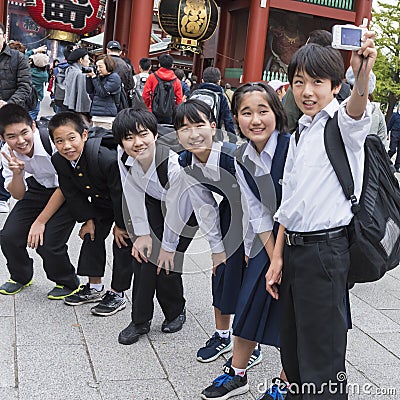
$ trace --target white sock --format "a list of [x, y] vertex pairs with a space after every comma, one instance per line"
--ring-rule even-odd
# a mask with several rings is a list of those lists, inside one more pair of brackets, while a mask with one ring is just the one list
[[101, 282], [100, 284], [96, 284], [90, 283], [90, 288], [93, 289], [94, 289], [99, 292], [103, 290], [103, 285]]
[[220, 330], [216, 329], [216, 331], [222, 339], [223, 338], [229, 338], [230, 333], [229, 329], [227, 330]]
[[232, 369], [235, 371], [235, 375], [238, 375], [242, 377], [245, 375], [246, 371], [246, 369], [243, 369], [237, 368], [232, 365]]

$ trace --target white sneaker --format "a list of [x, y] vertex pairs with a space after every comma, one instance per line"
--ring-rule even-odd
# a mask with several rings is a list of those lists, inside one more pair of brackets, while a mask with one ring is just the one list
[[0, 213], [8, 213], [10, 211], [9, 206], [7, 201], [0, 201]]

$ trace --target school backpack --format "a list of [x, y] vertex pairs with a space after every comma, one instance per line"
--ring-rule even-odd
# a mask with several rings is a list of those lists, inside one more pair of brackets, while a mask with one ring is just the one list
[[190, 94], [189, 98], [191, 99], [195, 99], [200, 100], [209, 105], [212, 110], [216, 120], [217, 122], [219, 119], [219, 117], [221, 105], [221, 99], [219, 94], [218, 93], [208, 89], [200, 88], [195, 90]]
[[155, 72], [155, 76], [158, 82], [154, 90], [152, 104], [152, 113], [156, 116], [158, 123], [162, 124], [164, 123], [168, 124], [172, 123], [172, 120], [175, 109], [175, 100], [174, 83], [176, 80], [176, 78], [170, 81], [162, 80]]
[[143, 90], [146, 82], [147, 81], [147, 77], [143, 76], [140, 76], [140, 74], [138, 74], [134, 76], [135, 85], [134, 89], [141, 95], [143, 94]]
[[65, 87], [66, 71], [69, 66], [68, 64], [65, 68], [58, 66], [57, 70], [57, 74], [55, 75], [54, 82], [54, 100], [55, 104], [61, 107], [63, 106], [63, 102], [65, 97]]
[[378, 280], [388, 271], [396, 267], [400, 260], [400, 191], [399, 184], [393, 172], [393, 165], [380, 139], [374, 134], [368, 135], [365, 141], [364, 148], [365, 156], [363, 184], [360, 200], [354, 194], [354, 183], [348, 159], [342, 137], [338, 125], [336, 112], [333, 118], [328, 120], [324, 133], [324, 137], [326, 152], [346, 196], [352, 205], [351, 209], [354, 215], [348, 227], [350, 246], [350, 266], [348, 281], [352, 283], [372, 282]]

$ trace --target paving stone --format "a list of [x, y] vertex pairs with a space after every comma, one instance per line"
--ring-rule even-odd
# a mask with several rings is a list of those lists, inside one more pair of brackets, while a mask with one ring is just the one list
[[[15, 361], [14, 363], [15, 338], [14, 319], [10, 317], [2, 317], [0, 320], [0, 357], [1, 363], [0, 372], [0, 388], [8, 388], [15, 387], [16, 380], [15, 377]], [[0, 398], [7, 398], [0, 396]]]
[[18, 390], [15, 388], [7, 388], [0, 387], [0, 397], [1, 399], [12, 400], [18, 400]]

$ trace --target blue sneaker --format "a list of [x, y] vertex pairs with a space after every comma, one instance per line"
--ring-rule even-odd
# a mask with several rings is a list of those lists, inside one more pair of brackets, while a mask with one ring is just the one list
[[206, 342], [206, 346], [199, 349], [197, 353], [197, 360], [201, 362], [209, 362], [213, 361], [223, 354], [230, 351], [232, 348], [232, 343], [230, 334], [228, 338], [221, 338], [216, 331], [213, 336]]
[[249, 386], [247, 382], [247, 373], [243, 376], [235, 375], [235, 371], [230, 367], [226, 367], [224, 374], [216, 378], [210, 386], [203, 390], [201, 394], [201, 398], [207, 400], [225, 400], [235, 396], [243, 394], [249, 391]]
[[[263, 356], [261, 352], [261, 348], [259, 344], [258, 345], [255, 349], [254, 349], [250, 358], [247, 365], [246, 370], [248, 370], [261, 362], [263, 358]], [[230, 357], [226, 362], [224, 365], [224, 367], [230, 367], [232, 364], [232, 357]]]
[[279, 378], [274, 378], [271, 385], [263, 395], [256, 400], [284, 400], [286, 396], [287, 392], [287, 386], [285, 382]]

